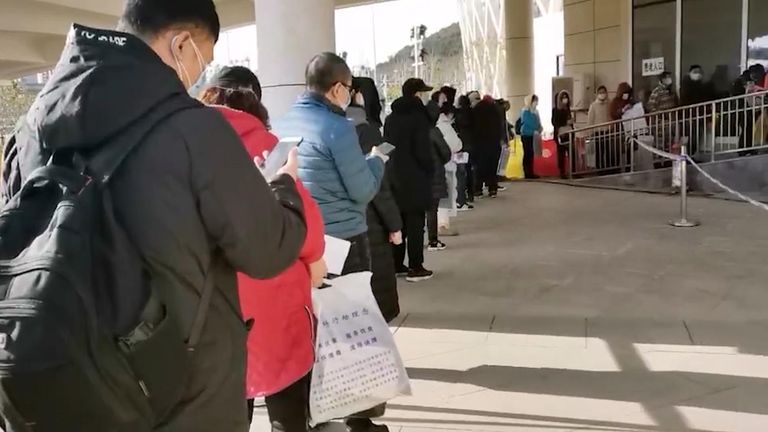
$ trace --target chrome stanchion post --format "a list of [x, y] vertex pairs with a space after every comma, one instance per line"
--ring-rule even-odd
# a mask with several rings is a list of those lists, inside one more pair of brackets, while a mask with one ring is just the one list
[[576, 136], [574, 131], [569, 131], [569, 141], [568, 164], [568, 169], [569, 173], [568, 177], [571, 182], [574, 178], [574, 173], [575, 163], [576, 159], [574, 150], [576, 149], [575, 142]]
[[700, 225], [699, 221], [688, 220], [688, 205], [687, 198], [688, 200], [687, 179], [687, 166], [688, 162], [687, 147], [684, 142], [681, 146], [681, 156], [682, 158], [680, 162], [681, 183], [680, 194], [681, 199], [680, 206], [680, 219], [669, 223], [673, 226], [680, 228], [689, 228], [696, 227]]

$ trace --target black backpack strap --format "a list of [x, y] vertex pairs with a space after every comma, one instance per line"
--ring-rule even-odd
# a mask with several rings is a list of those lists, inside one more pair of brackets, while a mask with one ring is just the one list
[[191, 329], [189, 338], [187, 341], [187, 349], [189, 353], [194, 353], [201, 337], [210, 307], [215, 286], [213, 275], [213, 269], [216, 267], [212, 265], [205, 277], [201, 299], [199, 303]]
[[[98, 176], [99, 183], [106, 184], [118, 170], [127, 157], [134, 151], [157, 126], [179, 112], [189, 109], [203, 108], [201, 103], [188, 97], [181, 97], [175, 95], [161, 103], [146, 116], [136, 128], [132, 128], [118, 139], [106, 148], [100, 150], [95, 154], [88, 158], [87, 165], [92, 173]], [[190, 353], [194, 352], [202, 334], [215, 287], [212, 275], [213, 266], [211, 266], [205, 278], [201, 297], [189, 335], [187, 346]]]

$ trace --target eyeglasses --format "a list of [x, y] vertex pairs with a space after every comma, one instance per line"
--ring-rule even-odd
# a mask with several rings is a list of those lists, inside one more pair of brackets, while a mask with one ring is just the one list
[[352, 85], [349, 85], [343, 82], [339, 81], [338, 84], [340, 84], [344, 87], [351, 93], [354, 91], [352, 90], [354, 90]]

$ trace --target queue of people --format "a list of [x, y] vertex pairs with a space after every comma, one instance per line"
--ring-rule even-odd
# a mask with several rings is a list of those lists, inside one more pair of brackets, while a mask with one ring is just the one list
[[[354, 77], [345, 61], [334, 53], [318, 53], [306, 67], [306, 91], [282, 118], [271, 119], [258, 77], [245, 67], [222, 67], [210, 81], [200, 86], [221, 29], [213, 0], [131, 0], [126, 5], [116, 32], [73, 25], [61, 60], [42, 94], [6, 148], [2, 200], [22, 208], [25, 198], [75, 200], [73, 207], [81, 206], [78, 196], [99, 201], [76, 215], [81, 219], [105, 214], [104, 221], [83, 225], [94, 231], [81, 244], [95, 247], [63, 251], [75, 242], [43, 242], [65, 258], [77, 257], [92, 267], [94, 304], [105, 306], [92, 315], [115, 324], [95, 323], [100, 338], [94, 361], [107, 369], [102, 382], [94, 370], [52, 368], [35, 375], [0, 377], [0, 419], [11, 431], [35, 423], [37, 430], [226, 431], [247, 432], [256, 399], [264, 398], [273, 431], [308, 432], [310, 386], [315, 357], [316, 320], [312, 308], [312, 290], [322, 288], [329, 276], [324, 256], [326, 235], [349, 241], [350, 250], [341, 274], [371, 271], [371, 288], [386, 322], [400, 315], [397, 276], [415, 284], [435, 276], [425, 265], [424, 252], [446, 249], [440, 237], [455, 234], [449, 223], [453, 212], [466, 211], [485, 185], [490, 197], [498, 195], [497, 167], [507, 125], [498, 102], [475, 93], [461, 97], [456, 109], [456, 90], [446, 86], [436, 91], [419, 78], [408, 79], [383, 126], [379, 117], [382, 109], [373, 80]], [[301, 142], [274, 177], [266, 179], [259, 169], [283, 137], [301, 137]], [[374, 423], [387, 409], [384, 404], [344, 419], [350, 432], [387, 432], [387, 426]], [[15, 279], [14, 287], [25, 292], [48, 292], [60, 281], [47, 278]], [[18, 253], [20, 245], [0, 242], [3, 253]], [[22, 242], [28, 226], [3, 226], [23, 231], [15, 241]], [[187, 93], [192, 88], [203, 88], [196, 100]], [[30, 195], [30, 188], [51, 188], [47, 192]], [[395, 148], [391, 154], [384, 150], [385, 141]], [[78, 187], [79, 176], [89, 179]], [[68, 386], [46, 384], [67, 381]], [[49, 345], [49, 338], [34, 343]]]

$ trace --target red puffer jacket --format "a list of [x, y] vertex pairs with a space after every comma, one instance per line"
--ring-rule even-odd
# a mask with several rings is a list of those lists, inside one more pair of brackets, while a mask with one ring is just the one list
[[[311, 282], [308, 265], [322, 258], [324, 251], [323, 221], [319, 208], [301, 182], [296, 183], [303, 201], [307, 226], [307, 236], [299, 258], [290, 268], [275, 278], [268, 280], [254, 280], [242, 274], [237, 275], [242, 313], [245, 320], [254, 320], [247, 342], [247, 354], [246, 394], [248, 398], [261, 397], [274, 394], [286, 388], [309, 373], [314, 363], [314, 322], [311, 297]], [[251, 157], [262, 156], [265, 151], [271, 151], [279, 140], [270, 133], [259, 119], [247, 113], [222, 107], [217, 107], [238, 133]]]

